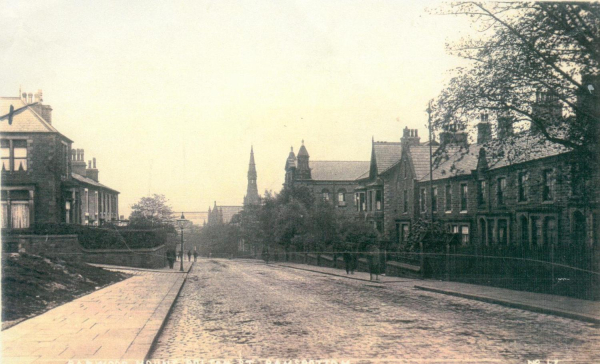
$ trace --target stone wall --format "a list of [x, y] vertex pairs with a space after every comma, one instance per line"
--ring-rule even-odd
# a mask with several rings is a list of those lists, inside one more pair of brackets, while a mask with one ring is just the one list
[[82, 248], [78, 240], [77, 235], [2, 235], [2, 245], [4, 253], [25, 253], [50, 257], [55, 257], [66, 260], [102, 264], [143, 268], [162, 268], [167, 265], [166, 256], [166, 246], [162, 245], [158, 247], [147, 249], [102, 249], [92, 250]]

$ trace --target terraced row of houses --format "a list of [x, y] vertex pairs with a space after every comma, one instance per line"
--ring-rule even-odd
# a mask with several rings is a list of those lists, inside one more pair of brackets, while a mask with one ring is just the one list
[[[499, 116], [490, 122], [490, 115], [482, 114], [476, 126], [476, 138], [469, 138], [469, 134], [450, 125], [439, 134], [438, 141], [422, 142], [416, 129], [405, 128], [400, 141], [386, 142], [372, 141], [370, 161], [311, 161], [304, 141], [296, 156], [291, 150], [286, 161], [284, 187], [305, 186], [310, 188], [317, 198], [329, 201], [349, 216], [358, 216], [373, 224], [385, 240], [398, 244], [406, 240], [413, 224], [420, 220], [432, 220], [443, 223], [449, 231], [459, 235], [462, 245], [540, 247], [552, 245], [598, 247], [600, 232], [600, 172], [586, 167], [584, 160], [569, 148], [548, 141], [535, 129], [516, 131], [510, 121]], [[560, 116], [560, 105], [551, 98], [539, 98], [534, 108], [539, 112], [549, 111]]]

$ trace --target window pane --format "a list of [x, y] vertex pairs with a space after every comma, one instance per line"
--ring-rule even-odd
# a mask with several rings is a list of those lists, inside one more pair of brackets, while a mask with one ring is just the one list
[[14, 161], [14, 165], [15, 171], [23, 170], [23, 171], [27, 170], [27, 159], [15, 159]]
[[10, 149], [7, 147], [2, 147], [1, 150], [1, 157], [4, 158], [9, 158], [10, 156]]
[[27, 149], [25, 148], [16, 148], [15, 146], [14, 151], [14, 157], [17, 158], [23, 158], [27, 157]]
[[12, 228], [29, 228], [29, 207], [28, 203], [13, 202], [11, 205]]
[[8, 226], [8, 206], [6, 202], [2, 202], [2, 211], [1, 209], [2, 217], [2, 228], [7, 228]]

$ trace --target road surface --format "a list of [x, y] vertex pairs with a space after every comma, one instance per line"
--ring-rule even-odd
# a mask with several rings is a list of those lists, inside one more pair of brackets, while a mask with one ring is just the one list
[[253, 360], [257, 362], [295, 360], [345, 360], [351, 363], [384, 362], [454, 363], [459, 362], [484, 363], [564, 363], [600, 363], [600, 329], [592, 324], [476, 301], [413, 289], [414, 281], [408, 279], [404, 282], [383, 285], [302, 271], [256, 261], [213, 259], [201, 260], [195, 264], [151, 355], [151, 359], [166, 360], [240, 360]]

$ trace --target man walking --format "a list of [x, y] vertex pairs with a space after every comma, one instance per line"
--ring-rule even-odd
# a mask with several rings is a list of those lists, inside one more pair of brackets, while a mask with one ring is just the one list
[[373, 275], [375, 275], [377, 281], [379, 281], [378, 275], [380, 274], [380, 252], [378, 247], [376, 244], [372, 244], [369, 249], [367, 257], [369, 265], [370, 280], [373, 281]]
[[345, 266], [346, 273], [349, 274], [350, 274], [350, 272], [354, 270], [353, 265], [352, 253], [349, 250], [347, 245], [346, 248], [344, 252], [343, 253], [343, 258]]
[[196, 250], [194, 250], [193, 254], [194, 258], [194, 262], [198, 261], [197, 260], [197, 258], [198, 254]]
[[191, 261], [191, 257], [192, 253], [191, 255], [191, 250], [188, 250], [187, 254], [188, 258], [188, 261]]

